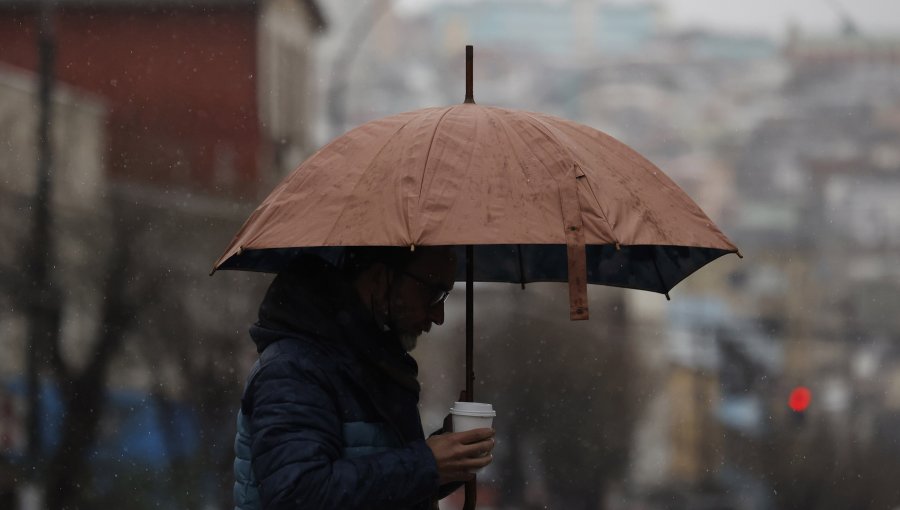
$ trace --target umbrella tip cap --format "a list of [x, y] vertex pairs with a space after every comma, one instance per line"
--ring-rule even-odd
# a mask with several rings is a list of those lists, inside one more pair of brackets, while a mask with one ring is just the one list
[[474, 50], [473, 45], [466, 45], [466, 92], [464, 100], [464, 104], [474, 104], [473, 81], [473, 72]]

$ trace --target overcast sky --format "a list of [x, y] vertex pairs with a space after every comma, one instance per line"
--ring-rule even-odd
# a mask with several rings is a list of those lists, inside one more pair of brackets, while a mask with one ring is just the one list
[[[654, 0], [666, 6], [670, 24], [677, 27], [703, 26], [732, 31], [764, 33], [777, 37], [782, 37], [789, 22], [794, 22], [805, 31], [815, 32], [830, 31], [839, 26], [839, 11], [846, 11], [862, 31], [878, 34], [894, 34], [900, 37], [900, 0]], [[441, 2], [467, 3], [474, 0], [396, 0], [398, 6], [406, 10], [418, 11]], [[615, 3], [631, 3], [644, 0], [615, 0]]]

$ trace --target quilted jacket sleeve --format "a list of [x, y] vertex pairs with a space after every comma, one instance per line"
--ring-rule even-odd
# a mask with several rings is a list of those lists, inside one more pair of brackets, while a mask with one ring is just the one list
[[251, 424], [253, 469], [258, 481], [263, 510], [298, 509], [312, 510], [401, 508], [414, 505], [438, 493], [438, 474], [434, 458], [425, 441], [415, 441], [400, 449], [348, 459], [341, 458], [341, 420], [334, 405], [325, 374], [314, 366], [293, 360], [279, 359], [261, 368], [247, 391], [252, 403]]

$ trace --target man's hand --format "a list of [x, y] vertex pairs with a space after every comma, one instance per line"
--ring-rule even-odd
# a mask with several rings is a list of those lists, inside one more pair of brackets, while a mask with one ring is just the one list
[[493, 458], [491, 454], [494, 446], [494, 430], [489, 428], [481, 428], [462, 432], [435, 435], [427, 439], [427, 444], [431, 449], [436, 460], [441, 485], [451, 482], [472, 480], [474, 470], [489, 465]]

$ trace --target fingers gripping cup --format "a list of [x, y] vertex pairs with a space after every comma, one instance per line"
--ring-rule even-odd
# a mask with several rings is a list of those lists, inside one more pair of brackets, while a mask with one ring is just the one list
[[[452, 421], [453, 432], [462, 432], [474, 429], [483, 428], [491, 428], [496, 413], [493, 409], [492, 405], [487, 403], [463, 402], [455, 402], [454, 405], [450, 410]], [[474, 469], [475, 474], [480, 472], [483, 468]], [[489, 455], [486, 451], [483, 455]]]
[[492, 428], [493, 418], [497, 415], [491, 404], [487, 403], [465, 402], [455, 402], [450, 411], [452, 418], [453, 432], [461, 432], [478, 428]]

